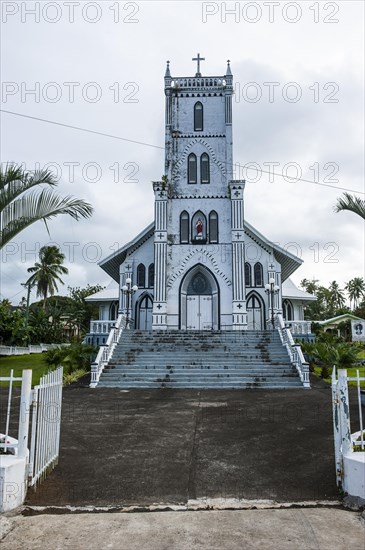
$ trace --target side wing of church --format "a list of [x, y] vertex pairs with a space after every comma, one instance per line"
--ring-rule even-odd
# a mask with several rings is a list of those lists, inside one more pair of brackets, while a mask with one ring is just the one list
[[[168, 61], [164, 79], [165, 99], [165, 166], [162, 180], [153, 182], [155, 201], [155, 220], [130, 242], [101, 262], [100, 266], [116, 283], [114, 288], [91, 297], [90, 300], [100, 303], [102, 315], [98, 322], [110, 323], [115, 319], [118, 311], [127, 315], [133, 328], [144, 330], [216, 331], [221, 330], [263, 330], [269, 327], [275, 313], [283, 313], [285, 320], [295, 327], [296, 334], [306, 334], [311, 330], [304, 321], [303, 305], [314, 297], [300, 290], [288, 279], [303, 261], [267, 239], [245, 220], [244, 211], [245, 180], [233, 180], [232, 127], [233, 78], [229, 61], [224, 76], [202, 76], [200, 69], [201, 58], [198, 54], [198, 68], [194, 77], [172, 77]], [[134, 292], [125, 292], [133, 286]]]

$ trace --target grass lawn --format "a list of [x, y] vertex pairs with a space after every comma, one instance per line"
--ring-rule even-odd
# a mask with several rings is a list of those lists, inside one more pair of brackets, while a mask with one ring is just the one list
[[[29, 354], [31, 355], [11, 356], [0, 357], [0, 377], [10, 375], [10, 370], [13, 369], [13, 375], [17, 377], [22, 377], [22, 370], [27, 369], [33, 369], [32, 386], [37, 385], [42, 375], [47, 373], [49, 369], [43, 358], [43, 354]], [[8, 386], [9, 382], [0, 382], [0, 386]], [[20, 386], [22, 382], [14, 382], [14, 385]]]
[[[358, 367], [352, 367], [347, 369], [347, 373], [348, 377], [356, 377], [357, 375], [357, 370], [359, 370], [359, 376], [364, 378], [365, 376], [365, 366], [360, 366]], [[318, 377], [320, 378], [321, 368], [319, 367], [315, 367], [314, 370], [314, 374]], [[357, 382], [355, 381], [351, 381], [347, 384], [350, 386], [357, 386]], [[359, 385], [363, 388], [365, 388], [365, 381], [361, 381]], [[330, 377], [323, 380], [327, 382], [327, 383], [331, 384], [331, 379]]]

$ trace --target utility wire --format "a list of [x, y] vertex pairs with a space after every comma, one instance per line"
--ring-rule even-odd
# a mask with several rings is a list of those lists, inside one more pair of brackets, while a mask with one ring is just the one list
[[[89, 133], [123, 141], [162, 150], [165, 150], [165, 147], [130, 139], [85, 128], [49, 120], [24, 114], [1, 109], [0, 110], [2, 112], [12, 115], [34, 120], [79, 131]], [[316, 181], [300, 178], [293, 177], [286, 175], [270, 171], [247, 166], [245, 170], [253, 170], [274, 176], [285, 178], [286, 180], [291, 179], [295, 182], [303, 182], [317, 185], [344, 191], [365, 195], [365, 192], [361, 192], [361, 191], [338, 186]], [[241, 166], [239, 163], [235, 162], [234, 165]]]
[[67, 124], [40, 118], [6, 110], [0, 108], [0, 111], [9, 114], [17, 116], [35, 120], [46, 123], [68, 128], [89, 133], [111, 138], [132, 143], [146, 146], [150, 147], [164, 150], [166, 148], [156, 145], [147, 143], [129, 139], [123, 137], [105, 133]]

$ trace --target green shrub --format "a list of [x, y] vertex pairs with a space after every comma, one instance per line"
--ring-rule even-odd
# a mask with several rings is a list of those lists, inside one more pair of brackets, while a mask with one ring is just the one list
[[323, 379], [329, 378], [330, 377], [330, 373], [329, 368], [325, 365], [324, 364], [321, 368], [320, 378], [321, 377]]
[[51, 350], [46, 353], [44, 360], [49, 366], [55, 368], [62, 364], [64, 371], [64, 376], [69, 375], [76, 371], [81, 369], [86, 372], [90, 370], [90, 366], [98, 350], [98, 348], [89, 344], [78, 343], [74, 343], [69, 346]]

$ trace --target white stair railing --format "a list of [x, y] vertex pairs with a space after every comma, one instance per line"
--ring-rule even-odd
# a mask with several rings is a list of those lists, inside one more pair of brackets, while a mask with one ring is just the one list
[[309, 371], [309, 365], [304, 358], [300, 344], [296, 344], [294, 340], [291, 332], [289, 328], [285, 326], [284, 320], [281, 314], [275, 314], [275, 325], [278, 330], [282, 343], [286, 347], [292, 363], [294, 364], [297, 370], [304, 387], [306, 388], [310, 388]]
[[99, 382], [100, 376], [105, 366], [110, 359], [119, 340], [122, 333], [126, 326], [126, 317], [124, 314], [120, 314], [114, 324], [111, 328], [106, 344], [100, 346], [99, 351], [94, 362], [91, 365], [91, 378], [90, 387], [95, 388]]

